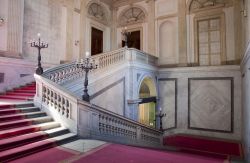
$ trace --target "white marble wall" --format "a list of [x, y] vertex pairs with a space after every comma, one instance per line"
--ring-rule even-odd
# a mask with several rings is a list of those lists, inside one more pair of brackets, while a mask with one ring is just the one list
[[[35, 81], [34, 77], [33, 75], [37, 66], [37, 65], [35, 62], [27, 61], [20, 59], [14, 59], [10, 58], [0, 57], [0, 73], [4, 73], [4, 82], [2, 83], [0, 83], [0, 92], [3, 92], [9, 89], [11, 89], [20, 85], [23, 85], [30, 82]], [[45, 70], [47, 68], [45, 67], [50, 67], [55, 65], [51, 65], [45, 64], [47, 65], [42, 65]]]
[[231, 97], [233, 93], [231, 89], [233, 82], [233, 78], [216, 78], [210, 77], [208, 78], [195, 78], [189, 80], [189, 111], [189, 128], [198, 129], [213, 130], [217, 130], [223, 132], [232, 132], [231, 126], [233, 122], [231, 121], [233, 112], [232, 100]]
[[160, 0], [155, 2], [156, 3], [155, 8], [155, 13], [156, 34], [155, 32], [156, 38], [156, 55], [160, 58], [159, 63], [161, 65], [171, 65], [178, 64], [179, 62], [179, 50], [178, 29], [178, 3], [180, 3], [176, 0]]
[[[164, 133], [167, 135], [175, 133], [182, 133], [229, 139], [241, 140], [242, 136], [241, 94], [241, 75], [239, 66], [222, 66], [218, 67], [200, 67], [180, 68], [160, 69], [158, 80], [165, 79], [177, 78], [177, 124], [177, 128], [175, 129], [168, 130]], [[233, 100], [233, 112], [231, 112], [230, 108], [231, 101], [230, 96], [231, 85], [229, 80], [212, 80], [221, 78], [224, 79], [233, 78], [234, 83], [233, 88], [234, 93]], [[159, 84], [159, 90], [163, 90], [163, 92], [171, 91], [174, 88], [169, 88], [169, 85], [165, 84]], [[171, 98], [165, 95], [164, 97], [158, 97], [164, 101], [159, 103], [163, 104], [167, 103]], [[190, 86], [190, 90], [188, 89], [190, 78], [206, 78], [210, 80], [199, 80], [191, 81]], [[172, 112], [166, 111], [166, 114], [173, 114]], [[233, 121], [231, 121], [231, 113], [233, 114]], [[233, 126], [233, 130], [231, 133], [231, 122]], [[190, 97], [190, 108], [189, 105], [189, 99]], [[163, 124], [166, 126], [170, 124]], [[174, 103], [173, 99], [171, 103]], [[188, 122], [190, 119], [190, 125]], [[166, 122], [171, 124], [170, 122]]]
[[24, 0], [1, 0], [0, 3], [0, 18], [4, 18], [4, 22], [3, 26], [0, 26], [0, 56], [3, 56], [13, 58], [20, 58], [21, 56], [22, 50], [22, 46], [23, 26], [23, 20], [24, 4]]
[[0, 26], [0, 51], [7, 51], [7, 32], [8, 26], [7, 28], [7, 23], [6, 23], [8, 19], [8, 0], [1, 0], [0, 3], [0, 17], [4, 19], [5, 20], [5, 24], [2, 26]]
[[241, 65], [242, 73], [242, 77], [243, 75], [242, 82], [243, 100], [243, 116], [244, 128], [243, 130], [244, 146], [246, 158], [247, 161], [250, 162], [250, 124], [250, 98], [249, 100], [250, 94], [250, 44], [248, 44], [248, 48], [245, 55]]
[[28, 43], [33, 39], [37, 40], [37, 33], [41, 33], [41, 37], [42, 41], [45, 41], [49, 43], [49, 48], [42, 50], [42, 60], [43, 62], [55, 64], [56, 63], [60, 63], [60, 60], [65, 60], [65, 53], [62, 49], [66, 48], [66, 44], [63, 44], [63, 37], [61, 33], [64, 29], [62, 25], [66, 25], [66, 20], [64, 24], [61, 23], [63, 17], [62, 13], [63, 9], [61, 5], [58, 1], [44, 0], [43, 1], [39, 0], [25, 0], [24, 5], [24, 22], [23, 45], [23, 57], [29, 60], [35, 61], [37, 57], [37, 48], [31, 48]]
[[162, 113], [166, 113], [166, 115], [163, 119], [162, 121], [163, 123], [163, 129], [166, 130], [178, 127], [176, 126], [177, 118], [176, 120], [177, 110], [176, 102], [177, 98], [177, 79], [161, 78], [158, 83], [159, 91], [159, 95], [158, 99], [159, 103], [158, 105], [161, 109], [162, 107]]

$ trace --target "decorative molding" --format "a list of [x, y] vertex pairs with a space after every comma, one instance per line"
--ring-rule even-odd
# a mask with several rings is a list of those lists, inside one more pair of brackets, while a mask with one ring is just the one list
[[132, 6], [131, 6], [127, 8], [122, 11], [118, 18], [119, 22], [119, 25], [122, 26], [126, 26], [135, 24], [142, 23], [146, 21], [147, 15], [145, 9], [140, 6], [134, 5]]
[[[232, 77], [205, 77], [203, 78], [188, 78], [188, 129], [198, 130], [205, 131], [215, 132], [228, 133], [233, 133], [234, 131], [234, 78]], [[191, 117], [190, 119], [191, 110], [190, 112], [191, 106], [191, 100], [190, 102], [191, 96], [191, 81], [193, 80], [225, 80], [229, 80], [231, 83], [231, 96], [230, 94], [231, 102], [231, 111], [230, 109], [231, 119], [230, 117], [231, 123], [230, 130], [220, 130], [214, 129], [202, 128], [194, 127], [190, 126]]]
[[187, 9], [188, 9], [188, 12], [196, 12], [212, 9], [217, 8], [221, 8], [227, 6], [232, 5], [232, 1], [230, 0], [189, 0]]
[[177, 127], [177, 108], [178, 108], [177, 104], [178, 100], [177, 102], [178, 98], [178, 79], [176, 78], [160, 78], [159, 77], [158, 82], [165, 81], [174, 81], [175, 83], [175, 123], [174, 127], [166, 128], [162, 130], [166, 131], [172, 129], [178, 128]]
[[137, 80], [138, 82], [141, 75], [140, 73], [137, 73]]
[[4, 83], [4, 73], [0, 73], [0, 83]]
[[245, 54], [241, 62], [241, 69], [243, 69], [243, 68], [247, 63], [250, 58], [250, 40], [247, 44], [247, 48], [246, 49]]
[[171, 14], [160, 16], [154, 19], [158, 20], [162, 20], [175, 17], [178, 17], [178, 13], [173, 13], [175, 14]]
[[105, 25], [108, 25], [109, 23], [109, 14], [107, 10], [103, 4], [97, 1], [92, 1], [87, 5], [86, 9], [87, 8], [88, 17], [92, 19]]
[[74, 11], [79, 14], [81, 13], [81, 10], [77, 8], [74, 8]]
[[30, 74], [20, 74], [20, 78], [32, 75]]

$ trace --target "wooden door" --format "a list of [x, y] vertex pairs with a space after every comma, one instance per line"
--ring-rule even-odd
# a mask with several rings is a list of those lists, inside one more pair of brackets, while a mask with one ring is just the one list
[[[139, 50], [141, 50], [141, 49], [140, 43], [141, 44], [140, 40], [141, 42], [140, 37], [140, 31], [132, 31], [134, 32], [130, 32], [130, 34], [128, 36], [128, 48], [135, 48]], [[125, 45], [125, 43], [123, 40], [122, 42], [122, 47], [126, 46]]]
[[103, 31], [100, 30], [93, 27], [92, 26], [91, 35], [91, 55], [95, 55], [103, 52]]

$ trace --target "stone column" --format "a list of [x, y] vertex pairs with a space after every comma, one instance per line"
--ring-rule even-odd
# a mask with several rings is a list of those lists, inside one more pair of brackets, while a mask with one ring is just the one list
[[148, 41], [147, 41], [148, 43], [148, 53], [153, 55], [156, 56], [155, 41], [155, 0], [149, 0], [148, 3], [149, 10], [148, 11], [148, 38], [147, 37]]
[[73, 44], [74, 46], [73, 39], [73, 29], [74, 7], [74, 1], [67, 1], [67, 5], [66, 3], [67, 9], [67, 22], [66, 29], [67, 33], [66, 38], [66, 53], [65, 60], [67, 61], [71, 61], [73, 56]]
[[22, 50], [22, 46], [23, 28], [23, 23], [24, 5], [24, 0], [8, 0], [8, 10], [7, 29], [7, 54], [6, 54], [8, 57], [21, 58]]
[[186, 1], [182, 0], [178, 0], [178, 30], [179, 54], [179, 65], [182, 66], [187, 66], [187, 36], [186, 13]]
[[80, 19], [80, 56], [78, 57], [82, 58], [85, 57], [86, 46], [85, 46], [87, 41], [89, 40], [86, 40], [86, 19], [87, 13], [86, 2], [87, 1], [83, 0], [81, 4]]
[[234, 0], [236, 1], [233, 1], [234, 9], [234, 18], [235, 40], [235, 64], [240, 64], [242, 56], [244, 55], [244, 45], [243, 40], [244, 42], [243, 36], [244, 32], [242, 32], [243, 27], [242, 26], [242, 16], [241, 9], [242, 11], [241, 4], [241, 3], [242, 2]]
[[112, 11], [112, 19], [111, 24], [112, 22], [111, 29], [111, 50], [114, 50], [118, 48], [117, 43], [117, 23], [118, 25], [117, 20], [117, 12], [118, 8], [113, 8], [111, 9]]

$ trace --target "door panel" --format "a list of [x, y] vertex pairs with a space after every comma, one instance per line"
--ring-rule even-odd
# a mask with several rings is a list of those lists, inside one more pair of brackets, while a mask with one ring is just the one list
[[91, 35], [91, 55], [95, 55], [103, 52], [103, 31], [97, 29], [93, 27], [92, 26]]
[[[139, 50], [141, 50], [140, 43], [141, 45], [140, 35], [140, 31], [132, 31], [134, 32], [130, 32], [130, 34], [128, 36], [128, 48], [135, 48]], [[126, 46], [125, 45], [125, 43], [123, 40], [122, 42], [122, 47]]]
[[155, 127], [155, 103], [153, 102], [149, 102], [151, 103], [144, 103], [139, 105], [139, 122], [146, 125], [153, 127]]

